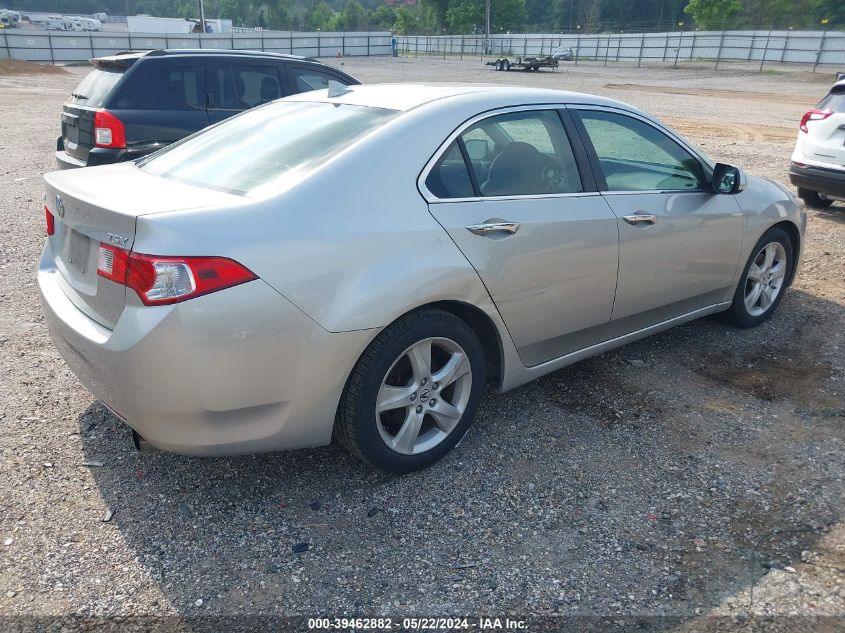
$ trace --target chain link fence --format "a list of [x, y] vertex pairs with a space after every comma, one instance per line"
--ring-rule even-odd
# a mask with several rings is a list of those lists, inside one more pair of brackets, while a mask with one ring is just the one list
[[845, 69], [845, 31], [725, 31], [703, 32], [689, 32], [597, 34], [510, 34], [492, 35], [488, 38], [482, 35], [442, 36], [399, 36], [399, 50], [406, 56], [506, 56], [519, 57], [551, 55], [557, 49], [572, 50], [572, 61], [611, 63], [661, 64], [675, 67], [684, 62], [712, 63], [716, 69], [725, 64], [736, 63], [750, 64], [762, 70], [768, 64], [798, 64], [815, 70], [820, 67]]
[[11, 29], [0, 31], [0, 57], [37, 62], [68, 63], [85, 61], [93, 57], [111, 55], [118, 51], [164, 49], [187, 49], [256, 50], [316, 57], [392, 55], [391, 32], [312, 33], [263, 31], [259, 32], [215, 34], [143, 34], [123, 32], [61, 32]]

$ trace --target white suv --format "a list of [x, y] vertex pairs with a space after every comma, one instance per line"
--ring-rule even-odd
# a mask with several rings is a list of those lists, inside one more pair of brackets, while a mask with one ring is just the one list
[[825, 98], [821, 100], [817, 106], [802, 116], [797, 142], [792, 156], [789, 174], [791, 183], [798, 188], [798, 196], [810, 206], [821, 208], [829, 207], [834, 200], [845, 201], [845, 80], [839, 80], [833, 85]]

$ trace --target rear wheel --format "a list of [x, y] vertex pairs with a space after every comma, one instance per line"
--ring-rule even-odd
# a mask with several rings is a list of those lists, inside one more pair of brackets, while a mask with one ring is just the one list
[[501, 71], [503, 67], [502, 62], [501, 60], [496, 60], [495, 65], [495, 70], [497, 71]]
[[785, 291], [787, 279], [793, 263], [793, 248], [790, 238], [783, 229], [773, 228], [766, 232], [756, 244], [746, 265], [734, 296], [733, 301], [725, 316], [729, 321], [741, 327], [753, 327], [762, 323], [770, 317], [781, 300]]
[[798, 188], [797, 192], [799, 198], [801, 198], [808, 206], [821, 209], [827, 208], [832, 205], [833, 201], [828, 199], [821, 198], [819, 194], [816, 192], [801, 188]]
[[352, 454], [376, 467], [395, 473], [406, 473], [428, 466], [441, 458], [460, 440], [474, 417], [485, 382], [485, 366], [483, 350], [474, 332], [465, 322], [451, 314], [437, 309], [428, 309], [406, 315], [384, 330], [367, 348], [353, 370], [342, 397], [335, 426], [335, 434]]
[[504, 63], [504, 69], [505, 71], [509, 71], [511, 68], [511, 64], [509, 60], [505, 58]]

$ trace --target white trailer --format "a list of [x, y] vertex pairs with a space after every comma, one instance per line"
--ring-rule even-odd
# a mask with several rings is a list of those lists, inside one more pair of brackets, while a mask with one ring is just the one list
[[[164, 18], [144, 15], [127, 16], [127, 26], [130, 33], [169, 33], [180, 34], [198, 32], [199, 19]], [[224, 33], [231, 32], [232, 24], [231, 20], [207, 19], [206, 23], [207, 31], [214, 33]]]

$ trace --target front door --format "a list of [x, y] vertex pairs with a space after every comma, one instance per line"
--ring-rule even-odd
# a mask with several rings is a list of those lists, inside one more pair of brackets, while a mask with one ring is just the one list
[[533, 109], [492, 115], [470, 124], [436, 162], [426, 178], [431, 213], [446, 230], [481, 277], [501, 315], [523, 362], [529, 367], [597, 343], [610, 318], [616, 283], [618, 260], [618, 237], [615, 215], [595, 189], [578, 137], [575, 152], [556, 109]]
[[620, 247], [619, 278], [611, 324], [603, 338], [610, 339], [728, 300], [737, 269], [743, 231], [743, 214], [734, 196], [713, 193], [709, 185], [709, 168], [676, 140], [646, 120], [618, 111], [585, 108], [572, 110], [579, 116], [588, 139], [587, 146], [600, 166], [598, 179], [605, 198], [618, 218]]

